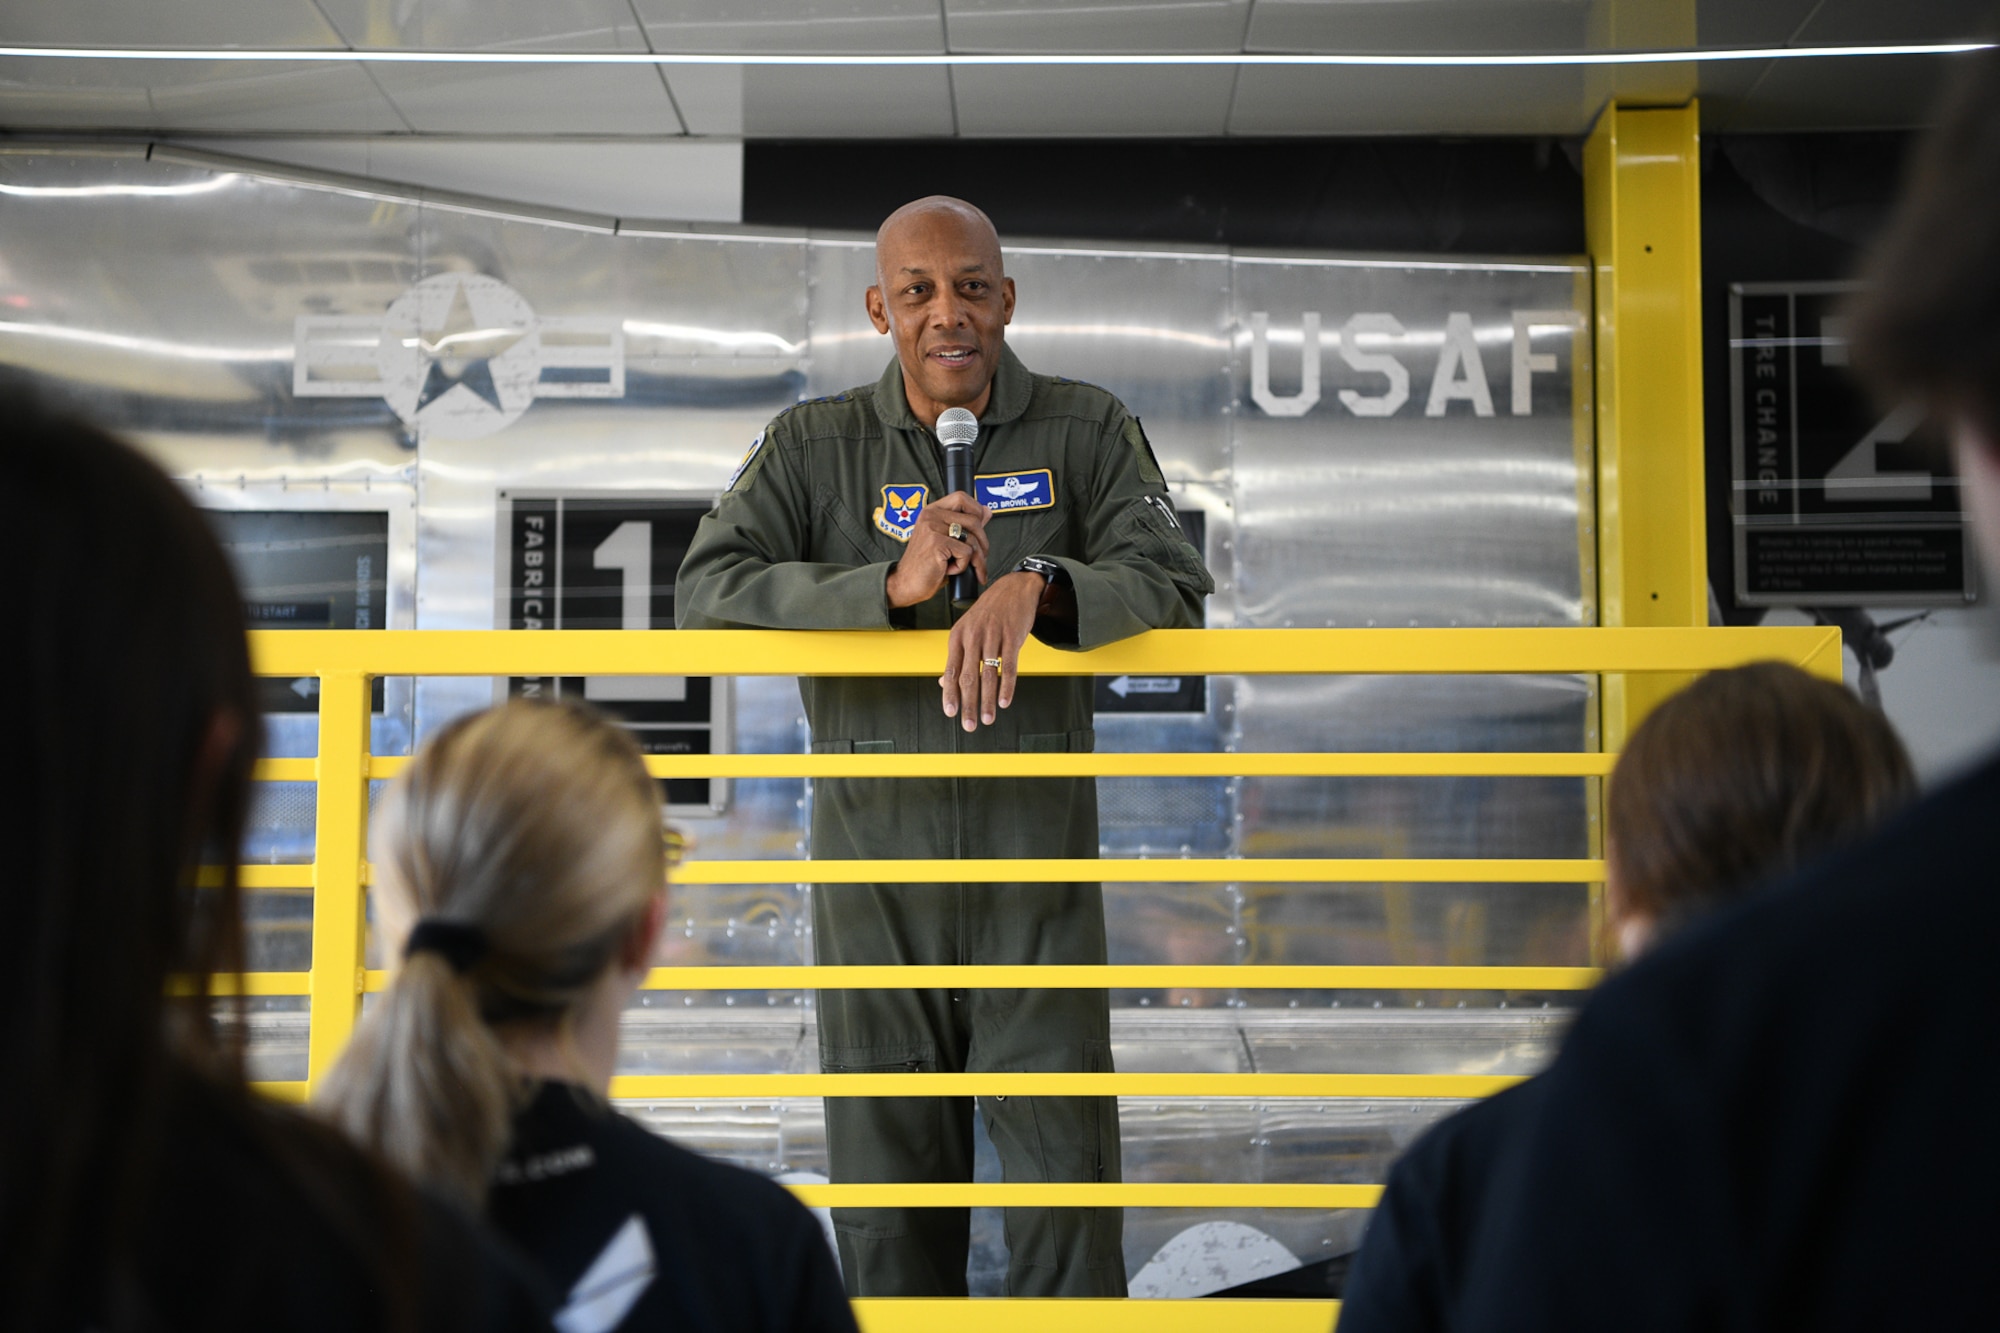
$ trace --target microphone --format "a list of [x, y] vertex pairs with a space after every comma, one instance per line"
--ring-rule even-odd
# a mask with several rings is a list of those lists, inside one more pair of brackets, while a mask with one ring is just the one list
[[[973, 495], [973, 447], [979, 432], [979, 421], [968, 409], [956, 407], [941, 412], [936, 423], [936, 435], [943, 449], [945, 488], [947, 493], [958, 492]], [[969, 565], [950, 579], [949, 598], [956, 603], [968, 603], [977, 598], [979, 592], [975, 570]]]

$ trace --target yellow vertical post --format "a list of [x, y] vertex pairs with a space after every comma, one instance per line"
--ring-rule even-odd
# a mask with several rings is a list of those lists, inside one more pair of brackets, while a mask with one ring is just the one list
[[[1608, 626], [1701, 626], [1707, 624], [1701, 353], [1698, 110], [1693, 102], [1684, 107], [1638, 110], [1609, 105], [1586, 143], [1584, 169], [1587, 236], [1594, 276], [1599, 598], [1601, 622]], [[1603, 745], [1614, 751], [1653, 704], [1684, 682], [1682, 678], [1606, 676], [1603, 691]]]
[[367, 831], [367, 762], [370, 745], [370, 675], [358, 672], [327, 673], [320, 678], [317, 796], [307, 1081], [309, 1096], [343, 1048], [358, 1017], [363, 982], [364, 900], [362, 883]]

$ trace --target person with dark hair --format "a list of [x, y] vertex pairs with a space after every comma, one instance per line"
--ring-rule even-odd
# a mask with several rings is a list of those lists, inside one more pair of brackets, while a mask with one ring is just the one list
[[[398, 1330], [547, 1328], [538, 1288], [465, 1220], [313, 1120], [254, 1096], [245, 1081], [238, 1022], [217, 1022], [210, 1006], [243, 963], [237, 857], [261, 732], [238, 589], [214, 536], [170, 479], [128, 447], [87, 426], [16, 400], [0, 402], [0, 486], [12, 524], [21, 675], [8, 758], [22, 784], [0, 808], [11, 869], [0, 893], [0, 1062], [11, 1078], [0, 1104], [0, 1326], [9, 1329]], [[199, 884], [203, 862], [222, 865], [218, 883]]]
[[457, 719], [428, 739], [382, 799], [372, 831], [381, 936], [400, 963], [325, 1084], [319, 1103], [341, 1126], [409, 1172], [486, 1215], [568, 1295], [555, 1320], [564, 1333], [855, 1333], [832, 1250], [809, 1211], [767, 1178], [690, 1153], [611, 1110], [605, 1099], [617, 1062], [620, 1016], [647, 972], [666, 912], [668, 850], [656, 784], [631, 736], [586, 705], [517, 701]]
[[[1993, 866], [2000, 853], [2000, 755], [1894, 818], [1877, 834], [1669, 941], [1594, 995], [1546, 1076], [1533, 1114], [1497, 1167], [1460, 1307], [1464, 1329], [1548, 1332], [1611, 1326], [1637, 1330], [1990, 1328], [1994, 1322], [1992, 1259], [2000, 1244], [1999, 1028], [1994, 1016], [2000, 909]], [[1853, 357], [1886, 393], [1923, 395], [1951, 434], [1968, 515], [1991, 572], [2000, 573], [2000, 49], [1972, 55], [1938, 130], [1927, 139], [1853, 315]]]
[[[1915, 778], [1907, 753], [1886, 719], [1841, 687], [1778, 661], [1710, 673], [1662, 703], [1635, 729], [1611, 776], [1606, 797], [1606, 925], [1615, 954], [1629, 962], [1669, 934], [1871, 828], [1915, 793]], [[1465, 1275], [1481, 1240], [1478, 1225], [1497, 1158], [1533, 1112], [1543, 1082], [1532, 1079], [1440, 1121], [1397, 1162], [1345, 1282], [1341, 1320], [1342, 1333], [1403, 1333], [1450, 1328]]]

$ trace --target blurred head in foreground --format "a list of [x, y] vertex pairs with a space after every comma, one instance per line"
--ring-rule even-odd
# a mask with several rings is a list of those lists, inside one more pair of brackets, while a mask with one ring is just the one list
[[[222, 552], [198, 513], [159, 469], [103, 432], [20, 401], [5, 401], [0, 457], [15, 564], [10, 585], [22, 618], [11, 652], [22, 673], [11, 707], [9, 756], [21, 786], [0, 808], [10, 858], [0, 956], [0, 1054], [11, 1087], [0, 1103], [0, 1288], [22, 1304], [0, 1299], [0, 1325], [11, 1326], [65, 1281], [130, 1282], [142, 1238], [122, 1233], [120, 1218], [140, 1212], [171, 1082], [196, 1070], [241, 1088], [240, 1062], [200, 1009], [209, 974], [240, 970], [241, 942], [234, 854], [243, 832], [259, 727], [239, 593]], [[218, 882], [197, 890], [197, 867], [209, 855], [222, 864]]]
[[242, 1074], [240, 1000], [215, 998], [213, 981], [240, 972], [243, 951], [237, 864], [259, 744], [259, 720], [239, 589], [203, 517], [160, 469], [101, 431], [0, 394], [0, 457], [21, 632], [9, 649], [20, 670], [8, 755], [20, 783], [0, 808], [0, 835], [13, 862], [0, 890], [0, 1069], [0, 1328], [101, 1330], [481, 1327], [527, 1290], [502, 1281], [473, 1232], [320, 1124], [252, 1093]]
[[582, 705], [516, 701], [456, 720], [427, 740], [384, 798], [372, 824], [379, 926], [385, 952], [397, 962], [389, 989], [370, 1009], [320, 1097], [341, 1126], [413, 1174], [476, 1207], [506, 1149], [511, 1122], [538, 1073], [605, 1092], [616, 1060], [618, 1015], [646, 972], [664, 914], [669, 841], [661, 822], [659, 791], [631, 737], [604, 716]]
[[1840, 686], [1776, 661], [1709, 673], [1660, 705], [1635, 729], [1610, 778], [1606, 809], [1606, 919], [1617, 952], [1629, 960], [1654, 939], [1863, 832], [1915, 793], [1909, 756], [1885, 718]]
[[1993, 220], [2000, 215], [2000, 48], [1966, 56], [1937, 128], [1923, 139], [1894, 215], [1865, 272], [1865, 285], [1851, 312], [1852, 361], [1887, 401], [1919, 398], [1951, 435], [1965, 510], [1993, 574], [2000, 575], [2000, 226]]

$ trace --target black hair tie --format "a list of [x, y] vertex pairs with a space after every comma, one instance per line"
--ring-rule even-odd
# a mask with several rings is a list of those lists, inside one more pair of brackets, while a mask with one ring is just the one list
[[433, 952], [444, 958], [456, 973], [464, 974], [479, 963], [490, 952], [490, 943], [484, 931], [475, 924], [437, 918], [423, 918], [416, 923], [405, 944], [403, 955], [406, 960], [420, 952]]

